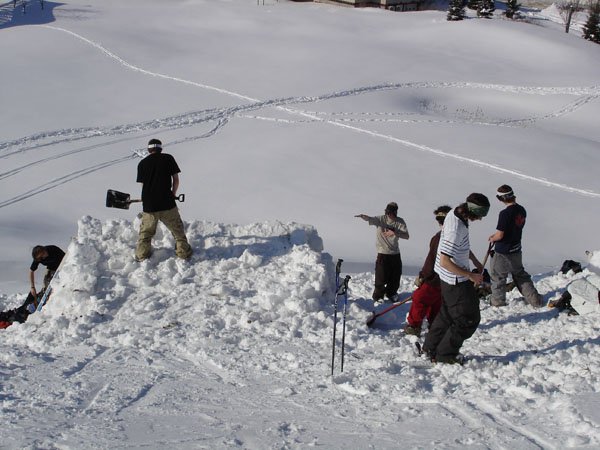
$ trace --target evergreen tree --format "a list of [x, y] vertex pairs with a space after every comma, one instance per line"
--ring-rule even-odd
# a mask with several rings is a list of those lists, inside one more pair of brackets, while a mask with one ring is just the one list
[[522, 5], [517, 1], [519, 0], [507, 0], [506, 4], [506, 8], [505, 15], [507, 18], [511, 19], [515, 18], [519, 16], [519, 10]]
[[589, 15], [587, 20], [583, 27], [583, 38], [591, 41], [596, 43], [600, 43], [600, 1], [593, 2], [595, 3], [590, 2]]
[[448, 21], [455, 21], [462, 20], [466, 17], [465, 8], [462, 0], [450, 0], [447, 18]]
[[481, 0], [478, 7], [477, 12], [478, 17], [489, 18], [491, 18], [495, 9], [495, 7], [494, 0]]
[[478, 10], [481, 2], [481, 0], [467, 0], [467, 8], [474, 10]]

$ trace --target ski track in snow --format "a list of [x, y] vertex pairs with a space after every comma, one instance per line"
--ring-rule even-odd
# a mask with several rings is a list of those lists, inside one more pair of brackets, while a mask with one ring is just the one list
[[[69, 34], [100, 51], [126, 68], [147, 75], [197, 87], [240, 99], [251, 103], [236, 106], [198, 111], [132, 124], [125, 124], [112, 127], [67, 129], [39, 133], [15, 140], [0, 143], [0, 159], [37, 149], [68, 142], [101, 137], [120, 136], [131, 133], [161, 129], [176, 129], [210, 123], [215, 123], [209, 132], [165, 144], [171, 146], [209, 137], [215, 134], [235, 116], [279, 122], [294, 122], [282, 119], [248, 115], [247, 113], [268, 108], [274, 108], [303, 118], [295, 122], [319, 122], [399, 144], [405, 147], [470, 164], [485, 169], [576, 194], [600, 199], [600, 193], [532, 176], [522, 172], [402, 139], [356, 126], [352, 123], [384, 121], [407, 123], [467, 123], [484, 126], [523, 126], [537, 121], [560, 117], [570, 113], [600, 97], [600, 86], [582, 87], [529, 87], [466, 82], [421, 82], [389, 83], [346, 90], [314, 97], [298, 97], [275, 99], [263, 101], [224, 89], [142, 69], [124, 60], [98, 43], [66, 29], [48, 25], [39, 25], [44, 28]], [[383, 119], [364, 118], [360, 119], [347, 117], [348, 113], [324, 113], [292, 109], [287, 106], [302, 104], [316, 103], [339, 98], [398, 89], [482, 89], [514, 94], [543, 95], [572, 95], [580, 97], [559, 110], [542, 116], [518, 119], [502, 119], [487, 121], [474, 118], [463, 118], [458, 120], [412, 119], [389, 118], [389, 113], [371, 113], [379, 116], [388, 115]], [[100, 163], [56, 178], [18, 195], [0, 202], [0, 208], [14, 204], [89, 174], [140, 156], [144, 149], [135, 149], [130, 155]], [[32, 162], [0, 173], [0, 180], [6, 179], [32, 167], [57, 159], [92, 150], [119, 142], [115, 140], [83, 147]]]

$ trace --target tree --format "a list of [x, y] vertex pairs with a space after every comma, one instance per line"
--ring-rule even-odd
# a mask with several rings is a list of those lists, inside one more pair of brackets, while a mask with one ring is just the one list
[[583, 38], [591, 41], [600, 44], [600, 0], [591, 0], [589, 7], [589, 13], [588, 18], [586, 22], [583, 27]]
[[507, 0], [506, 4], [506, 8], [505, 15], [507, 18], [511, 19], [515, 18], [519, 16], [519, 10], [522, 5], [517, 1], [519, 0]]
[[491, 18], [495, 9], [495, 7], [494, 0], [481, 0], [477, 9], [477, 13], [478, 17], [489, 18]]
[[462, 0], [450, 0], [447, 18], [448, 21], [455, 21], [462, 20], [466, 17], [465, 8]]
[[584, 9], [581, 4], [581, 0], [562, 0], [556, 4], [557, 8], [565, 26], [565, 32], [569, 33], [570, 26], [573, 18], [575, 16]]

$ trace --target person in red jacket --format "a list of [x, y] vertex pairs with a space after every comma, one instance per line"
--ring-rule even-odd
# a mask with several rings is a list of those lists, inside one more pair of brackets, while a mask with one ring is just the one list
[[420, 336], [423, 321], [426, 317], [430, 326], [439, 311], [442, 303], [441, 288], [439, 276], [434, 270], [436, 254], [441, 234], [441, 230], [447, 213], [452, 209], [450, 206], [444, 205], [437, 208], [434, 212], [435, 218], [439, 225], [440, 229], [430, 240], [429, 251], [423, 266], [415, 283], [418, 287], [412, 295], [412, 304], [407, 319], [407, 324], [404, 330], [406, 334]]

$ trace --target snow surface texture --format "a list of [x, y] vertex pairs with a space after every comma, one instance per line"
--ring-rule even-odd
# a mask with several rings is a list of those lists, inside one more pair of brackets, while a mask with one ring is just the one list
[[[441, 203], [456, 204], [472, 191], [483, 191], [493, 200], [489, 217], [471, 227], [473, 250], [482, 257], [501, 206], [492, 199], [498, 185], [510, 183], [529, 212], [524, 257], [545, 300], [556, 299], [571, 281], [591, 274], [555, 274], [564, 259], [582, 259], [584, 250], [596, 248], [599, 193], [599, 47], [565, 32], [552, 13], [527, 12], [532, 23], [475, 19], [449, 24], [443, 11], [402, 13], [266, 0], [265, 8], [253, 0], [74, 0], [64, 3], [27, 1], [27, 13], [0, 2], [0, 93], [2, 97], [0, 159], [0, 304], [13, 308], [24, 298], [32, 245], [54, 243], [70, 250], [50, 304], [26, 323], [0, 331], [0, 447], [15, 448], [346, 448], [599, 448], [598, 315], [569, 317], [554, 310], [529, 308], [513, 290], [507, 308], [493, 309], [482, 303], [483, 324], [462, 350], [472, 358], [465, 367], [430, 366], [413, 353], [413, 338], [401, 334], [408, 303], [367, 329], [365, 322], [371, 311], [372, 272], [351, 274], [344, 373], [340, 373], [341, 328], [338, 332], [335, 374], [331, 379], [333, 264], [344, 257], [343, 274], [356, 271], [355, 261], [372, 270], [374, 230], [352, 216], [357, 213], [378, 214], [392, 199], [400, 204], [412, 238], [401, 245], [406, 274], [417, 272], [436, 224], [430, 212]], [[126, 211], [103, 208], [106, 188], [138, 194], [134, 170], [149, 138], [159, 137], [183, 168], [181, 189], [188, 197], [180, 207], [195, 254], [189, 264], [173, 258], [171, 238], [160, 230], [153, 259], [139, 265], [133, 262], [137, 205]], [[402, 279], [402, 298], [414, 289], [412, 276]]]
[[[482, 325], [462, 349], [471, 357], [465, 366], [431, 365], [413, 352], [414, 338], [399, 331], [409, 304], [377, 320], [374, 329], [364, 324], [371, 311], [372, 274], [360, 274], [351, 279], [346, 327], [344, 373], [340, 373], [341, 325], [338, 329], [335, 374], [330, 379], [334, 261], [322, 249], [322, 243], [314, 228], [291, 223], [263, 223], [241, 226], [192, 221], [186, 231], [196, 252], [190, 262], [174, 258], [173, 240], [161, 224], [151, 259], [138, 264], [133, 259], [138, 223], [83, 218], [58, 276], [53, 296], [42, 312], [1, 332], [3, 446], [14, 448], [108, 448], [131, 447], [172, 448], [275, 448], [321, 446], [328, 448], [396, 448], [401, 435], [403, 448], [424, 447], [528, 448], [597, 447], [600, 443], [598, 408], [600, 381], [595, 368], [600, 361], [598, 314], [574, 317], [544, 308], [532, 309], [515, 291], [509, 293], [509, 307], [493, 308], [482, 304]], [[537, 287], [547, 299], [558, 297], [568, 282], [590, 274], [587, 268], [581, 274], [549, 274], [537, 280]], [[402, 289], [409, 292], [412, 279], [405, 278]]]

